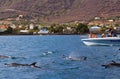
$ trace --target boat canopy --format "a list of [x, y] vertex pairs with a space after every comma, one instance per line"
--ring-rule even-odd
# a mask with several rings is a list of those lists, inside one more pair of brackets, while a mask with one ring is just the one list
[[99, 33], [100, 29], [100, 27], [98, 26], [92, 26], [94, 27], [90, 27], [89, 30], [91, 33]]

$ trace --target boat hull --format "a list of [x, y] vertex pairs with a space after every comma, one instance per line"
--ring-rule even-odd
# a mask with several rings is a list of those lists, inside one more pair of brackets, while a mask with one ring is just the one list
[[96, 45], [107, 45], [111, 46], [116, 45], [120, 45], [120, 38], [116, 37], [108, 37], [106, 38], [94, 38], [82, 39], [82, 40], [84, 44], [89, 46]]

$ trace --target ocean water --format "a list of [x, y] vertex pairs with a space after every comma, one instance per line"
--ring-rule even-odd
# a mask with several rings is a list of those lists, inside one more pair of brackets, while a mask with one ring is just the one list
[[[0, 79], [119, 79], [120, 77], [120, 68], [118, 67], [105, 68], [101, 66], [101, 65], [109, 63], [113, 60], [117, 62], [120, 62], [120, 53], [119, 46], [87, 46], [82, 43], [81, 39], [85, 37], [87, 35], [49, 35], [41, 36], [37, 35], [33, 36], [32, 35], [28, 36], [0, 36], [0, 55], [9, 56], [11, 57], [9, 58], [0, 58]], [[42, 67], [40, 68], [36, 68], [29, 66], [19, 66], [17, 67], [7, 66], [3, 65], [6, 63], [10, 64], [11, 63], [30, 64], [34, 62], [37, 62], [37, 66]]]

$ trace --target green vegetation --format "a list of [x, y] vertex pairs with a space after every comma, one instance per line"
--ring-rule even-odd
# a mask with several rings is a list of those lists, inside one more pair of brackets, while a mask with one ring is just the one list
[[[10, 25], [9, 24], [7, 30], [2, 34], [6, 33], [5, 34], [39, 34], [37, 33], [41, 30], [48, 30], [49, 32], [49, 34], [82, 34], [90, 32], [89, 31], [87, 24], [77, 23], [70, 23], [58, 24], [44, 25], [40, 23], [30, 23], [30, 21], [25, 20], [21, 20], [17, 21], [13, 21], [12, 24], [13, 25], [16, 27], [14, 28]], [[22, 30], [22, 33], [21, 32]]]
[[49, 31], [50, 33], [61, 34], [82, 34], [90, 32], [89, 31], [88, 26], [86, 24], [78, 23], [79, 24], [73, 23], [75, 24], [72, 23], [70, 24], [53, 24], [49, 27]]
[[9, 26], [5, 32], [6, 33], [12, 33], [13, 31], [14, 30], [10, 27]]
[[87, 33], [89, 32], [88, 26], [85, 24], [79, 23], [76, 27], [77, 34], [78, 33], [80, 34]]

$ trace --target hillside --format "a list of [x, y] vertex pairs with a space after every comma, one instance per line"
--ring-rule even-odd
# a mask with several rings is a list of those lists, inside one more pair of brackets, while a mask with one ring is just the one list
[[40, 21], [53, 22], [67, 22], [79, 20], [80, 21], [84, 21], [82, 20], [88, 21], [94, 17], [96, 16], [105, 17], [116, 16], [120, 16], [120, 0], [0, 0], [0, 19], [2, 19], [10, 17], [15, 17], [20, 14], [27, 16], [29, 18], [36, 19]]

